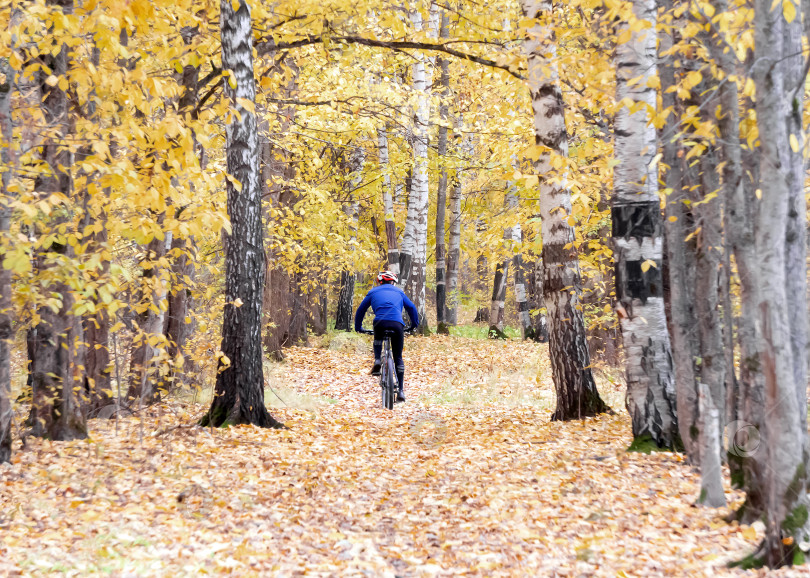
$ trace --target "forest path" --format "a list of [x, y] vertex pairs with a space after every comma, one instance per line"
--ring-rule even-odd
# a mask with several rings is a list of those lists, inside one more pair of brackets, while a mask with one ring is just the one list
[[[722, 522], [726, 511], [690, 507], [699, 491], [699, 479], [675, 454], [628, 454], [629, 424], [624, 413], [569, 423], [549, 422], [553, 398], [545, 345], [436, 337], [407, 340], [406, 402], [391, 412], [380, 408], [377, 380], [369, 375], [368, 343], [354, 336], [335, 340], [331, 349], [292, 348], [285, 363], [269, 365], [267, 400], [274, 401], [273, 414], [292, 428], [284, 432], [243, 426], [219, 431], [190, 426], [206, 406], [169, 404], [144, 419], [113, 421], [93, 420], [91, 441], [61, 443], [33, 440], [15, 454], [14, 465], [0, 467], [0, 575], [14, 570], [27, 574], [197, 575], [202, 572], [240, 575], [391, 576], [476, 575], [642, 576], [726, 573], [725, 561], [739, 558], [756, 543], [757, 531]], [[619, 411], [622, 390], [608, 383], [599, 386]]]

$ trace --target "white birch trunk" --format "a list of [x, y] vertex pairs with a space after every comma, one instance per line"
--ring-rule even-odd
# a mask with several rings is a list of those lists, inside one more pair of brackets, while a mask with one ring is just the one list
[[571, 419], [601, 413], [608, 409], [600, 397], [593, 380], [580, 301], [581, 281], [573, 227], [567, 222], [572, 210], [570, 193], [564, 175], [552, 175], [552, 155], [568, 156], [568, 137], [565, 125], [563, 100], [556, 69], [556, 48], [551, 25], [551, 5], [550, 1], [522, 0], [521, 5], [525, 17], [539, 20], [528, 32], [524, 47], [528, 60], [528, 83], [532, 99], [536, 143], [546, 148], [533, 166], [540, 178], [540, 214], [542, 219], [543, 257], [545, 273], [543, 294], [548, 314], [551, 364], [557, 399], [557, 407], [552, 419]]
[[[429, 198], [428, 151], [430, 122], [430, 101], [434, 59], [420, 53], [415, 56], [416, 61], [413, 66], [413, 88], [416, 95], [416, 108], [414, 112], [413, 141], [414, 162], [409, 203], [409, 218], [414, 220], [412, 239], [408, 247], [412, 256], [412, 265], [408, 282], [412, 299], [417, 309], [420, 319], [420, 327], [427, 329], [426, 314], [427, 241]], [[438, 11], [435, 5], [431, 3], [428, 26], [428, 38], [435, 39], [438, 32]], [[421, 31], [423, 27], [422, 16], [417, 10], [411, 14], [415, 31]]]
[[[663, 237], [659, 203], [657, 165], [654, 158], [657, 151], [657, 137], [655, 129], [649, 122], [656, 105], [656, 92], [646, 81], [656, 75], [655, 0], [633, 0], [633, 11], [639, 22], [647, 25], [642, 30], [634, 32], [630, 40], [616, 47], [617, 101], [628, 98], [634, 102], [644, 103], [646, 107], [632, 114], [626, 106], [619, 109], [615, 123], [615, 155], [619, 163], [614, 170], [614, 192], [612, 216], [614, 257], [616, 264], [616, 292], [626, 357], [627, 383], [627, 408], [632, 420], [634, 438], [651, 437], [659, 447], [674, 448], [679, 441], [675, 404], [674, 374], [663, 299], [662, 268]], [[642, 78], [631, 86], [628, 81], [637, 77]]]

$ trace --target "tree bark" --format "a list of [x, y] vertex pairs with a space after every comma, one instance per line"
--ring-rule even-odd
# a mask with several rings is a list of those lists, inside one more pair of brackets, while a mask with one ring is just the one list
[[534, 166], [536, 173], [541, 176], [540, 195], [540, 212], [542, 220], [543, 249], [542, 256], [545, 270], [544, 299], [548, 313], [552, 372], [557, 398], [557, 407], [551, 419], [558, 420], [574, 419], [609, 411], [598, 392], [592, 375], [580, 300], [581, 282], [574, 231], [567, 220], [571, 212], [571, 195], [564, 177], [558, 176], [555, 182], [543, 177], [550, 176], [552, 155], [568, 156], [568, 137], [565, 125], [563, 101], [556, 70], [556, 50], [550, 22], [552, 4], [548, 1], [522, 0], [521, 4], [524, 15], [529, 18], [542, 20], [530, 29], [524, 45], [528, 58], [528, 81], [533, 107], [536, 144], [544, 148]]
[[[481, 250], [476, 259], [476, 280], [475, 284], [476, 292], [479, 295], [486, 290], [489, 273], [489, 263], [485, 252]], [[487, 307], [478, 307], [473, 323], [489, 322], [490, 309]], [[486, 231], [487, 225], [484, 220], [480, 218], [476, 220], [476, 230], [479, 234]]]
[[701, 466], [701, 490], [697, 502], [708, 507], [721, 507], [726, 505], [725, 495], [723, 490], [720, 433], [721, 429], [719, 424], [721, 412], [714, 405], [714, 401], [709, 386], [703, 383], [698, 383], [699, 410], [701, 422], [700, 435], [703, 439], [701, 444], [702, 448]]
[[[761, 550], [763, 561], [770, 567], [788, 565], [805, 559], [798, 546], [810, 537], [808, 525], [807, 466], [805, 451], [807, 402], [806, 383], [796, 383], [796, 367], [807, 363], [805, 344], [794, 347], [792, 333], [797, 329], [791, 317], [806, 314], [805, 291], [793, 295], [805, 281], [794, 278], [805, 274], [805, 268], [794, 263], [792, 232], [797, 218], [792, 211], [806, 212], [801, 180], [795, 178], [790, 140], [804, 141], [794, 112], [803, 109], [796, 93], [798, 85], [793, 62], [796, 35], [800, 33], [800, 21], [786, 23], [781, 6], [772, 10], [772, 3], [766, 0], [756, 0], [754, 21], [755, 43], [753, 77], [756, 89], [756, 111], [760, 143], [760, 184], [763, 202], [757, 203], [756, 244], [759, 265], [757, 311], [762, 330], [761, 360], [764, 374], [764, 432], [767, 466], [764, 477], [766, 504], [766, 535]], [[790, 307], [801, 300], [800, 312]]]
[[[48, 286], [48, 292], [59, 297], [53, 308], [46, 305], [39, 308], [40, 321], [33, 330], [31, 368], [33, 396], [32, 409], [32, 435], [57, 440], [83, 439], [87, 437], [86, 421], [81, 409], [73, 377], [75, 355], [81, 338], [80, 319], [70, 313], [74, 301], [69, 286], [62, 278], [67, 272], [55, 271], [57, 280]], [[50, 169], [48, 174], [40, 174], [35, 181], [35, 190], [41, 194], [61, 193], [68, 199], [72, 198], [71, 155], [64, 141], [73, 132], [67, 95], [58, 85], [50, 86], [46, 79], [52, 74], [58, 78], [66, 75], [69, 68], [68, 48], [64, 44], [59, 51], [39, 56], [45, 66], [38, 73], [44, 119], [53, 132], [42, 145], [43, 159]], [[67, 244], [54, 242], [48, 251], [39, 248], [36, 259], [40, 270], [47, 268], [59, 268], [52, 262], [71, 258], [71, 250]], [[47, 2], [52, 9], [70, 13], [73, 9], [72, 1], [51, 1]], [[51, 220], [51, 228], [67, 224], [66, 216], [62, 215]]]
[[533, 264], [526, 268], [530, 273], [527, 278], [527, 295], [529, 312], [532, 318], [532, 335], [531, 339], [540, 343], [547, 343], [549, 340], [548, 325], [543, 297], [543, 286], [544, 272], [541, 258], [536, 258]]
[[140, 306], [142, 310], [138, 315], [137, 329], [130, 358], [129, 386], [126, 397], [131, 405], [136, 399], [141, 404], [150, 404], [160, 399], [160, 393], [156, 372], [152, 370], [152, 360], [159, 352], [159, 343], [163, 338], [163, 329], [167, 276], [167, 272], [158, 265], [167, 254], [167, 240], [170, 245], [172, 241], [171, 235], [168, 240], [164, 237], [160, 239], [156, 237], [148, 244], [143, 262], [144, 270], [141, 283], [143, 297]]
[[457, 171], [452, 183], [450, 199], [450, 217], [449, 238], [447, 258], [447, 286], [446, 319], [448, 326], [454, 326], [458, 324], [458, 311], [459, 293], [458, 280], [460, 260], [461, 220], [461, 174]]
[[382, 187], [383, 195], [385, 231], [387, 247], [388, 269], [398, 276], [400, 272], [400, 255], [398, 247], [390, 174], [388, 173], [389, 169], [389, 157], [388, 134], [387, 127], [378, 129], [378, 145], [380, 166], [383, 173], [383, 183]]
[[[489, 330], [488, 334], [489, 338], [505, 339], [507, 337], [504, 331], [505, 303], [507, 284], [508, 280], [509, 266], [511, 259], [507, 258], [497, 263], [494, 277], [489, 319]], [[512, 233], [512, 227], [505, 227], [503, 236], [505, 251], [511, 249]], [[516, 204], [516, 199], [512, 193], [506, 193], [505, 198], [505, 205], [507, 209], [512, 209]], [[509, 183], [507, 187], [511, 188], [513, 184]]]
[[694, 241], [686, 240], [694, 228], [693, 217], [689, 209], [686, 191], [692, 183], [693, 171], [685, 162], [683, 150], [673, 137], [680, 129], [679, 120], [683, 111], [682, 103], [671, 88], [676, 84], [676, 72], [674, 63], [678, 56], [671, 53], [672, 46], [678, 41], [678, 29], [683, 24], [680, 20], [672, 21], [673, 3], [668, 3], [661, 16], [670, 17], [670, 21], [664, 21], [659, 46], [662, 107], [673, 111], [663, 129], [662, 146], [662, 164], [666, 166], [665, 185], [670, 191], [666, 199], [664, 228], [666, 233], [667, 271], [669, 278], [669, 308], [672, 357], [676, 382], [676, 401], [679, 435], [690, 462], [696, 465], [700, 465], [699, 412], [694, 361], [698, 356], [699, 345], [695, 312], [694, 279], [695, 264]]
[[[185, 238], [175, 235], [171, 245], [170, 254], [172, 261], [171, 287], [167, 297], [167, 309], [165, 317], [164, 330], [167, 343], [167, 356], [171, 363], [170, 386], [176, 387], [188, 384], [190, 376], [195, 372], [194, 363], [187, 349], [187, 342], [192, 333], [192, 323], [190, 318], [191, 302], [191, 293], [196, 271], [197, 249], [194, 237]], [[198, 118], [195, 112], [199, 97], [199, 67], [188, 63], [183, 68], [181, 75], [181, 93], [177, 107], [179, 115], [185, 119], [187, 115], [192, 119]], [[195, 38], [199, 37], [199, 29], [190, 27], [183, 27], [181, 34], [185, 45], [191, 47]], [[205, 170], [206, 158], [205, 150], [198, 142], [194, 133], [195, 148], [198, 153], [196, 159], [201, 169]], [[183, 209], [179, 209], [178, 216]]]
[[228, 237], [225, 258], [225, 305], [221, 349], [227, 360], [220, 358], [213, 403], [200, 425], [218, 426], [247, 423], [265, 427], [284, 427], [268, 413], [265, 405], [261, 342], [262, 310], [265, 268], [262, 240], [261, 191], [259, 180], [258, 134], [255, 113], [239, 102], [243, 99], [255, 104], [255, 85], [252, 52], [252, 35], [250, 9], [246, 0], [235, 2], [222, 0], [220, 19], [223, 69], [231, 71], [225, 90], [232, 110], [239, 113], [228, 117], [226, 127], [227, 173], [240, 184], [227, 180], [227, 207], [232, 229]]
[[[632, 114], [628, 106], [622, 106], [617, 113], [615, 124], [615, 156], [619, 163], [614, 170], [614, 193], [612, 206], [613, 242], [616, 277], [615, 289], [620, 308], [619, 315], [625, 349], [627, 384], [627, 408], [631, 417], [634, 438], [638, 440], [648, 436], [660, 447], [674, 449], [680, 445], [675, 404], [675, 387], [671, 351], [664, 306], [662, 277], [663, 259], [663, 235], [659, 204], [656, 154], [657, 140], [655, 128], [650, 124], [650, 115], [656, 105], [656, 92], [646, 81], [656, 75], [655, 0], [633, 0], [632, 7], [638, 22], [648, 23], [649, 27], [634, 32], [627, 42], [619, 44], [616, 49], [617, 88], [616, 101], [627, 99], [647, 106]], [[641, 80], [631, 85], [629, 81], [639, 76]], [[623, 30], [630, 24], [624, 24], [619, 28]]]
[[[448, 170], [446, 164], [448, 133], [448, 106], [447, 102], [450, 97], [449, 61], [445, 58], [439, 57], [436, 62], [440, 72], [440, 95], [441, 101], [439, 107], [440, 124], [438, 138], [438, 160], [440, 168], [440, 173], [437, 190], [436, 220], [435, 229], [436, 291], [437, 333], [444, 334], [449, 334], [446, 316], [447, 289], [446, 282], [445, 224], [448, 181]], [[441, 11], [440, 37], [444, 39], [449, 38], [449, 20], [445, 11]]]
[[[413, 135], [413, 146], [414, 164], [409, 202], [409, 219], [413, 219], [412, 240], [407, 240], [408, 230], [406, 225], [406, 238], [403, 244], [403, 251], [410, 250], [411, 262], [406, 288], [417, 309], [420, 320], [420, 332], [425, 333], [429, 331], [426, 315], [427, 244], [429, 199], [428, 153], [430, 121], [430, 102], [433, 71], [432, 66], [434, 58], [421, 54], [417, 54], [413, 66], [412, 75], [414, 92], [417, 96], [414, 114]], [[438, 30], [438, 16], [437, 7], [431, 3], [428, 26], [428, 38], [436, 38]], [[417, 10], [410, 15], [416, 32], [423, 30], [422, 16]]]
[[12, 423], [13, 413], [11, 402], [11, 349], [14, 337], [11, 293], [12, 289], [12, 271], [2, 265], [6, 252], [11, 245], [10, 233], [11, 215], [11, 195], [9, 188], [13, 175], [14, 162], [12, 158], [13, 134], [13, 124], [11, 112], [11, 100], [15, 84], [16, 71], [12, 68], [7, 58], [1, 58], [0, 63], [0, 74], [4, 80], [0, 84], [0, 161], [3, 170], [0, 179], [0, 464], [11, 460]]
[[[353, 331], [353, 301], [356, 276], [353, 264], [350, 269], [345, 269], [341, 272], [340, 285], [336, 315], [336, 330]], [[351, 197], [355, 195], [354, 191], [362, 181], [362, 170], [365, 159], [364, 152], [359, 148], [354, 148], [348, 162], [348, 172], [351, 176], [345, 180]], [[351, 224], [351, 238], [353, 242], [356, 237], [359, 219], [359, 202], [355, 198], [343, 206]]]

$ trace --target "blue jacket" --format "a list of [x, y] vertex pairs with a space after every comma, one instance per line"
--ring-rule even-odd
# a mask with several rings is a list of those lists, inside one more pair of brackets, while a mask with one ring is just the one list
[[355, 318], [355, 331], [361, 330], [363, 319], [370, 305], [375, 315], [375, 321], [388, 320], [404, 323], [401, 310], [405, 308], [415, 329], [419, 324], [418, 314], [415, 306], [401, 289], [392, 284], [383, 284], [371, 289], [358, 307]]

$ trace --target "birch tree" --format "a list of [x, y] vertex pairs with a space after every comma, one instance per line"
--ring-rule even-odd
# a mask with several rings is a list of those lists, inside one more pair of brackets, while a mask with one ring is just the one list
[[[434, 58], [421, 53], [415, 55], [415, 61], [412, 68], [412, 80], [416, 101], [412, 130], [414, 163], [408, 205], [408, 220], [404, 234], [402, 251], [406, 265], [401, 270], [421, 321], [420, 328], [425, 332], [428, 328], [426, 318], [427, 237], [429, 198], [428, 152], [430, 120], [430, 101]], [[427, 37], [434, 40], [438, 32], [438, 9], [432, 2], [428, 16]], [[423, 20], [420, 12], [416, 9], [411, 15], [413, 27], [418, 32], [423, 30]]]
[[552, 157], [566, 158], [568, 153], [568, 138], [564, 116], [564, 106], [555, 64], [556, 51], [555, 41], [549, 20], [552, 7], [551, 2], [543, 0], [522, 0], [521, 7], [525, 17], [539, 20], [527, 32], [524, 48], [528, 59], [528, 83], [532, 101], [536, 142], [540, 149], [539, 157], [534, 163], [534, 170], [541, 177], [539, 206], [542, 224], [544, 278], [543, 295], [547, 310], [549, 333], [549, 349], [558, 407], [551, 418], [558, 420], [578, 418], [603, 412], [609, 409], [602, 400], [597, 390], [590, 367], [590, 360], [580, 302], [581, 281], [574, 231], [568, 220], [571, 210], [571, 196], [564, 175], [553, 175]]
[[282, 427], [265, 408], [261, 340], [261, 323], [265, 269], [262, 232], [260, 171], [257, 126], [255, 111], [255, 86], [252, 49], [251, 13], [247, 0], [222, 0], [220, 22], [223, 67], [228, 73], [226, 93], [232, 109], [226, 123], [227, 185], [228, 214], [231, 221], [231, 232], [228, 237], [225, 261], [225, 304], [221, 349], [223, 356], [220, 360], [212, 405], [200, 424], [213, 426], [248, 423], [264, 427]]
[[[632, 420], [633, 436], [637, 439], [648, 436], [660, 447], [673, 448], [680, 444], [675, 409], [675, 388], [670, 345], [663, 300], [662, 270], [663, 234], [661, 222], [656, 155], [657, 149], [657, 135], [649, 120], [656, 107], [656, 93], [648, 80], [656, 75], [655, 0], [632, 0], [632, 10], [635, 18], [644, 28], [633, 32], [630, 40], [616, 46], [616, 101], [627, 103], [617, 111], [615, 123], [615, 156], [618, 164], [614, 169], [614, 190], [612, 212], [614, 257], [616, 265], [616, 291], [626, 359], [627, 391], [627, 408]], [[632, 114], [629, 108], [637, 103], [645, 105]], [[629, 21], [621, 29], [629, 27]]]

